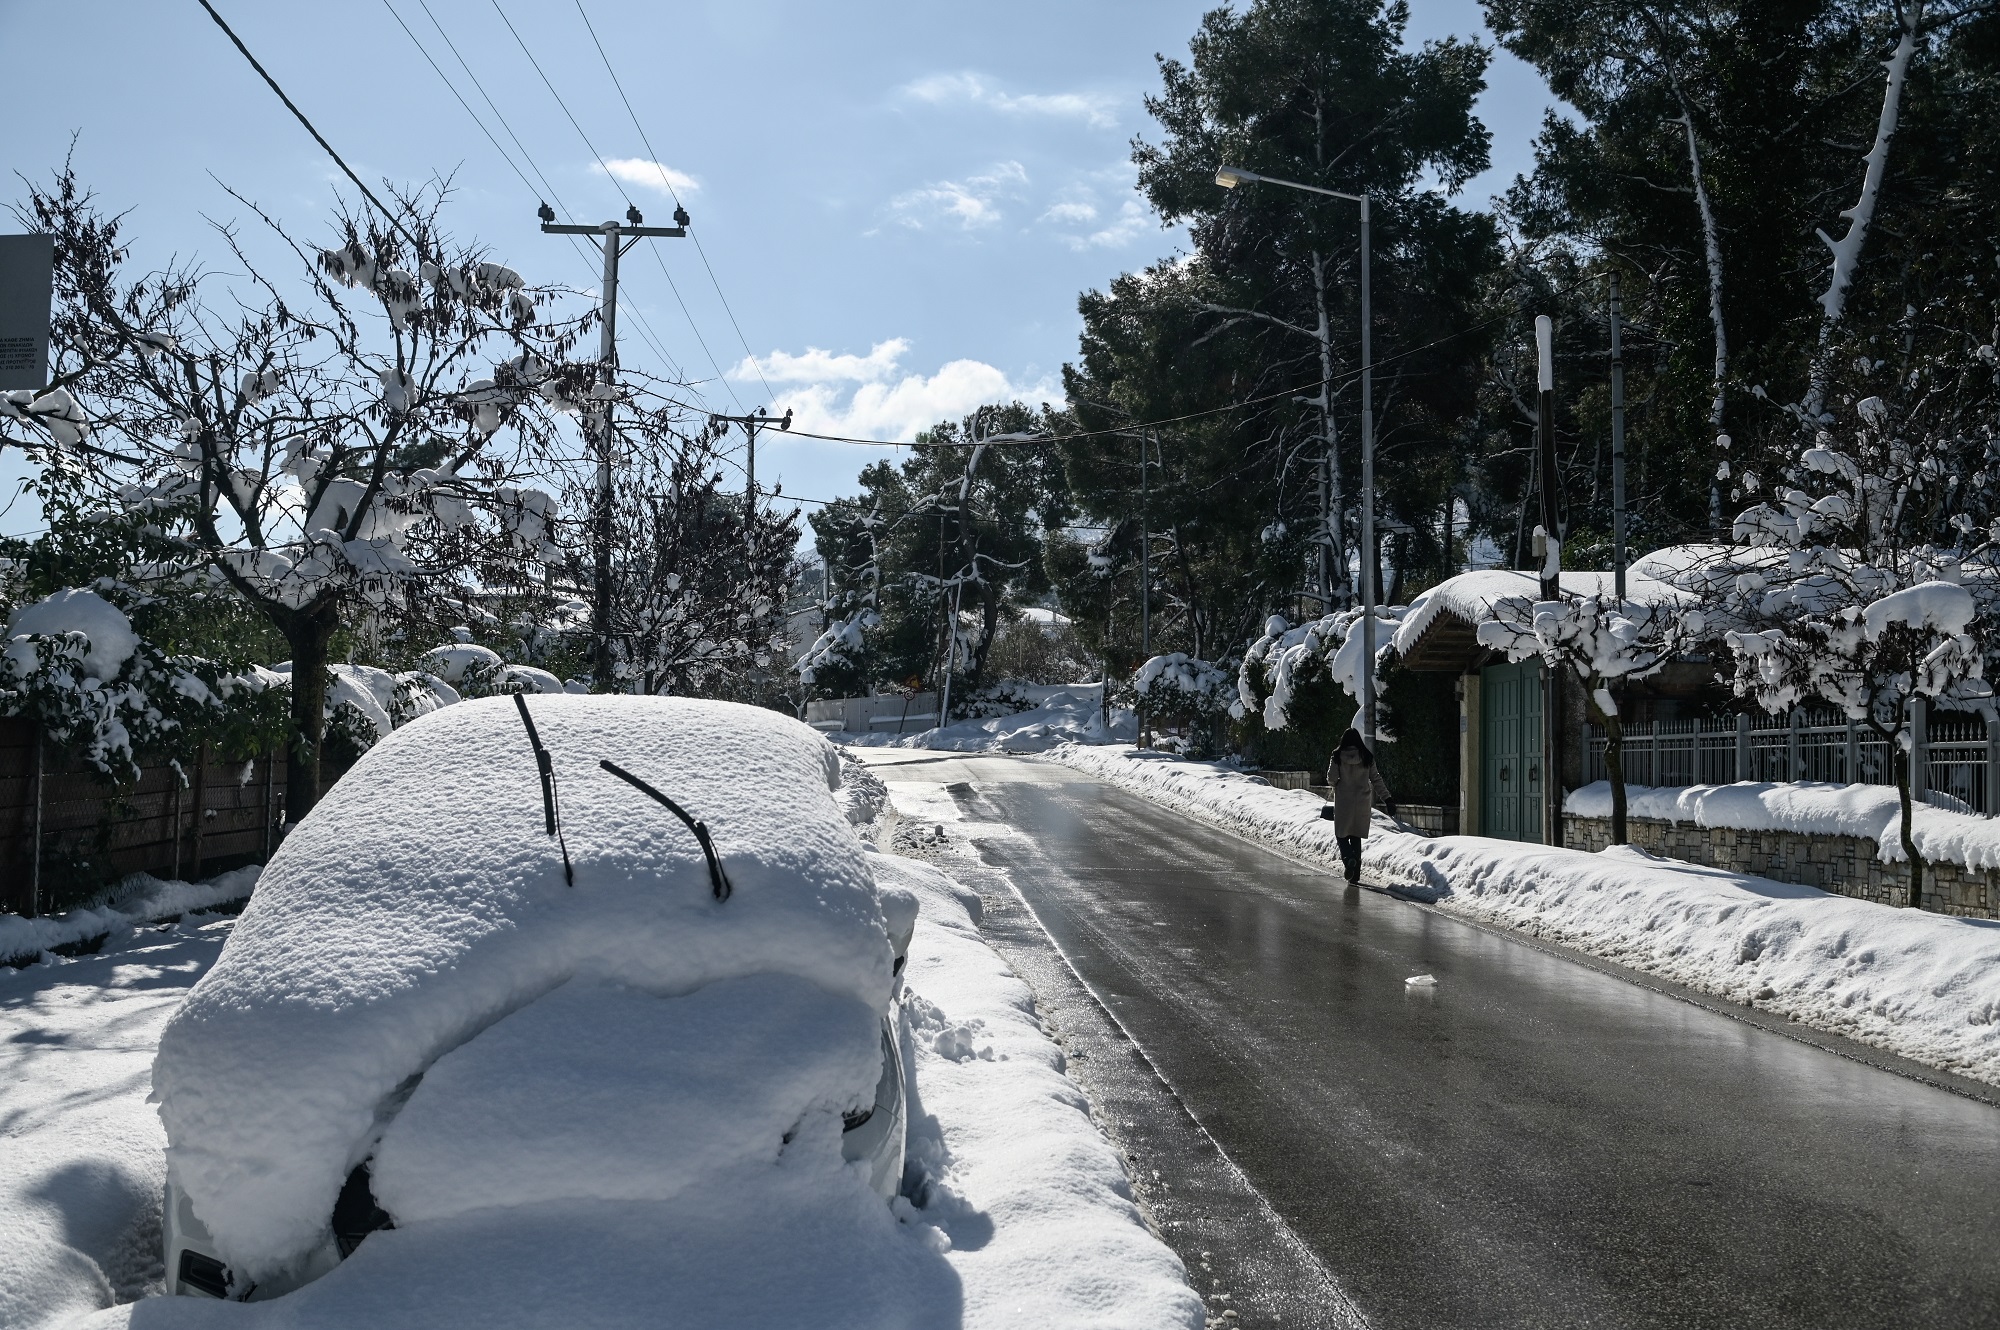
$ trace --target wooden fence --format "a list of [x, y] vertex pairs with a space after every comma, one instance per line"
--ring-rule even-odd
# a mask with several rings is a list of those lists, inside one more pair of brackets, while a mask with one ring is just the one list
[[47, 912], [87, 877], [106, 881], [135, 871], [187, 879], [265, 858], [276, 842], [285, 802], [285, 762], [282, 748], [249, 763], [224, 761], [205, 752], [182, 762], [179, 770], [167, 761], [142, 767], [138, 781], [110, 784], [79, 761], [64, 762], [54, 749], [39, 742], [37, 725], [23, 718], [0, 719], [0, 911], [28, 914]]

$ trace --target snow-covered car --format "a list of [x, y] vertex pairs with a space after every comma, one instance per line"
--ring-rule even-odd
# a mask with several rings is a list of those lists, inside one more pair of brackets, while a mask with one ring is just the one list
[[153, 1075], [167, 1136], [166, 1271], [172, 1293], [259, 1300], [301, 1288], [340, 1266], [372, 1232], [397, 1228], [396, 1240], [495, 1208], [603, 1203], [701, 1206], [768, 1186], [774, 1164], [851, 1207], [870, 1189], [880, 1207], [901, 1185], [907, 1116], [897, 1001], [917, 904], [905, 889], [877, 886], [834, 793], [842, 770], [833, 746], [804, 725], [762, 709], [686, 699], [549, 695], [464, 702], [411, 722], [373, 747], [281, 845], [219, 959], [166, 1027]]

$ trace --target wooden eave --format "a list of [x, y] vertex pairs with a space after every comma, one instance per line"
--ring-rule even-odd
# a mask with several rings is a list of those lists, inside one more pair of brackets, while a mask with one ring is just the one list
[[1477, 625], [1447, 609], [1440, 609], [1410, 649], [1399, 656], [1399, 666], [1404, 669], [1425, 672], [1462, 673], [1488, 652], [1477, 641]]

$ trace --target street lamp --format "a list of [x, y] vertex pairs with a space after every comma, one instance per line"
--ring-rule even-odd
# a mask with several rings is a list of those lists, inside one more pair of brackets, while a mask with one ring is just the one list
[[[1372, 749], [1376, 740], [1375, 630], [1377, 601], [1375, 554], [1374, 469], [1374, 434], [1372, 408], [1372, 330], [1370, 272], [1370, 195], [1346, 193], [1288, 180], [1261, 175], [1235, 166], [1221, 165], [1214, 179], [1220, 187], [1233, 189], [1243, 184], [1261, 182], [1355, 202], [1360, 205], [1360, 241], [1362, 489], [1361, 578], [1364, 590], [1362, 711], [1364, 737]], [[1331, 382], [1320, 384], [1321, 401], [1330, 405]], [[1323, 538], [1326, 514], [1322, 512]]]

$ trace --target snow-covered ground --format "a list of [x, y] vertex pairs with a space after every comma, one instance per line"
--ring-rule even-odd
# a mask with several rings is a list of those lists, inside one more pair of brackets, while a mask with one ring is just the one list
[[1105, 720], [1101, 684], [1065, 686], [1039, 686], [1026, 690], [1026, 699], [1033, 704], [1029, 709], [1010, 715], [958, 722], [907, 735], [872, 734], [834, 735], [837, 742], [858, 747], [892, 747], [966, 752], [977, 751], [1039, 753], [1064, 743], [1129, 742], [1137, 738], [1137, 719], [1128, 708], [1112, 707], [1108, 725]]
[[0, 963], [33, 958], [41, 953], [133, 928], [152, 920], [202, 910], [247, 898], [261, 869], [254, 866], [225, 873], [201, 883], [161, 880], [145, 874], [132, 874], [96, 904], [55, 915], [30, 918], [10, 914], [0, 915]]
[[[1863, 784], [1742, 782], [1728, 785], [1681, 787], [1627, 786], [1628, 815], [1709, 827], [1862, 837], [1876, 840], [1881, 862], [1902, 861], [1900, 795], [1893, 786]], [[1951, 862], [1976, 870], [2000, 868], [2000, 820], [1921, 804], [1913, 810], [1913, 838], [1921, 855], [1932, 862]], [[1608, 782], [1598, 781], [1566, 795], [1565, 811], [1582, 817], [1610, 818], [1612, 793]]]
[[[882, 809], [883, 786], [790, 720], [722, 743], [736, 717], [672, 705], [680, 742], [725, 774], [685, 795], [712, 823], [737, 894], [715, 903], [699, 858], [659, 837], [582, 771], [601, 746], [626, 760], [613, 718], [582, 698], [537, 714], [556, 759], [578, 885], [570, 889], [543, 837], [532, 764], [470, 755], [497, 774], [467, 798], [484, 812], [525, 807], [523, 836], [494, 834], [524, 880], [510, 891], [414, 878], [379, 835], [328, 879], [275, 859], [245, 916], [188, 935], [122, 930], [99, 955], [0, 975], [0, 1326], [34, 1330], [77, 1322], [94, 1326], [582, 1326], [883, 1327], [1200, 1326], [1203, 1312], [1178, 1259], [1145, 1227], [1115, 1153], [1041, 1027], [1030, 993], [978, 934], [976, 896], [928, 866], [866, 849], [848, 828]], [[213, 1207], [259, 1217], [236, 1250], [292, 1243], [287, 1216], [319, 1207], [307, 1184], [357, 1082], [401, 1076], [411, 1040], [449, 1043], [458, 1014], [440, 990], [478, 996], [510, 958], [540, 992], [434, 1059], [375, 1149], [377, 1198], [399, 1218], [327, 1274], [284, 1298], [244, 1306], [156, 1296], [161, 1279], [159, 1208], [167, 1140], [146, 1093], [154, 1080], [180, 1116], [181, 1169], [203, 1176]], [[885, 1203], [841, 1150], [838, 1108], [872, 1071], [847, 1054], [869, 1046], [869, 1007], [844, 990], [875, 982], [869, 911], [849, 911], [848, 888], [919, 905], [900, 1016], [910, 1123], [903, 1195]], [[476, 702], [397, 730], [355, 773], [381, 786], [422, 750], [427, 728], [478, 748]], [[660, 926], [696, 933], [707, 970], [690, 992], [663, 995], [633, 966], [695, 965], [697, 952], [663, 943]], [[404, 895], [442, 890], [420, 910], [375, 908], [362, 879], [399, 873]], [[801, 975], [758, 950], [790, 934], [836, 976]], [[466, 846], [441, 845], [442, 825], [408, 828], [443, 864], [464, 866]], [[149, 1077], [162, 1028], [178, 1007], [179, 1050]], [[571, 944], [570, 917], [596, 918], [597, 958]], [[608, 874], [626, 856], [658, 865], [651, 875], [623, 886]], [[696, 769], [671, 743], [651, 754], [668, 771]], [[716, 803], [717, 780], [743, 786], [748, 801]], [[349, 918], [315, 914], [310, 882]], [[811, 891], [791, 896], [785, 876], [803, 873]], [[294, 1105], [289, 1120], [244, 1102]], [[308, 821], [286, 845], [311, 850]]]
[[952, 1243], [945, 1257], [962, 1283], [967, 1326], [1200, 1328], [1205, 1314], [1178, 1258], [1146, 1226], [1134, 1202], [1122, 1160], [1091, 1119], [1086, 1096], [1062, 1073], [1062, 1053], [1044, 1032], [1028, 987], [978, 934], [978, 896], [924, 862], [878, 854], [869, 858], [879, 877], [916, 891], [922, 905], [908, 969], [907, 1030], [912, 1099], [908, 1179], [922, 1219], [939, 1227]]
[[[1625, 846], [1595, 854], [1478, 837], [1429, 838], [1397, 831], [1380, 814], [1363, 853], [1368, 879], [1409, 888], [1449, 913], [1521, 930], [1732, 1001], [1744, 1003], [1952, 1072], [2000, 1085], [2000, 923], [1896, 909], [1799, 886], [1662, 859]], [[1321, 800], [1309, 792], [1278, 790], [1243, 772], [1126, 748], [1070, 745], [1049, 756], [1190, 815], [1292, 853], [1333, 865], [1339, 861], [1331, 823], [1319, 819]]]
[[[175, 924], [118, 928], [96, 954], [0, 971], [0, 1327], [33, 1330], [161, 1288], [162, 1262], [159, 1206], [165, 1171], [165, 1135], [148, 1097], [158, 1032], [194, 982], [209, 968], [235, 920], [228, 918], [190, 916]], [[164, 884], [198, 898], [203, 888]], [[28, 922], [0, 918], [4, 926]]]

